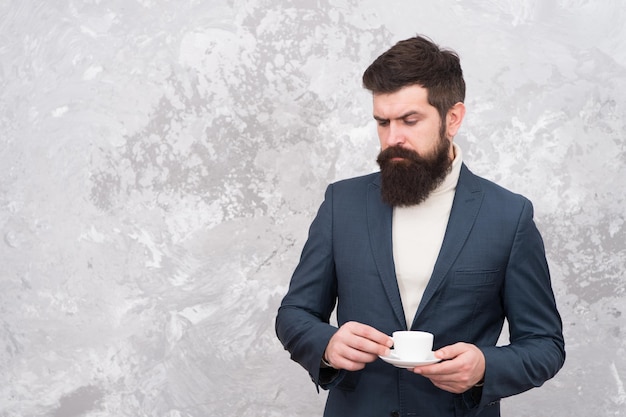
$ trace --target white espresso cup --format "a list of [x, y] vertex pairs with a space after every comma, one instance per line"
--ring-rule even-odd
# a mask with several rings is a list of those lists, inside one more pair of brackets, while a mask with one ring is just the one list
[[397, 331], [392, 333], [392, 337], [394, 344], [393, 354], [402, 360], [413, 361], [420, 361], [425, 360], [431, 355], [434, 337], [432, 333], [421, 331]]

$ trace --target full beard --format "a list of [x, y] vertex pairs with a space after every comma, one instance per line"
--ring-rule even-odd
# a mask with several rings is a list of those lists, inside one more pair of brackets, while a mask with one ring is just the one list
[[[407, 206], [416, 205], [424, 201], [443, 181], [451, 169], [452, 162], [449, 157], [449, 150], [451, 142], [442, 137], [439, 142], [437, 147], [432, 155], [425, 157], [420, 156], [415, 151], [397, 146], [390, 147], [380, 152], [377, 159], [381, 172], [381, 192], [382, 200], [392, 206]], [[392, 158], [404, 158], [399, 161], [393, 161]]]

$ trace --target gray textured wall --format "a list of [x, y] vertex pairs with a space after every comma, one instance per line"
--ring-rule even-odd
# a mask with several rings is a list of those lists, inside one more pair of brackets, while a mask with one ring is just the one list
[[562, 373], [541, 388], [502, 402], [508, 416], [626, 416], [625, 229], [626, 127], [626, 9], [620, 0], [419, 1], [341, 0], [296, 1], [254, 0], [162, 1], [156, 0], [64, 1], [3, 0], [0, 9], [0, 416], [100, 417], [309, 416], [319, 416], [326, 396], [317, 394], [304, 370], [290, 361], [274, 336], [273, 319], [327, 182], [373, 171], [378, 148], [368, 95], [360, 88], [360, 75], [372, 59], [398, 40], [421, 32], [461, 53], [468, 86], [467, 119], [458, 139], [473, 170], [531, 198], [546, 242], [557, 297], [564, 320], [568, 358]]

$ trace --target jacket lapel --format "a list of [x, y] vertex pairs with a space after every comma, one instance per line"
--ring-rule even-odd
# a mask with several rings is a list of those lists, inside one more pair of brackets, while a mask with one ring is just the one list
[[393, 259], [392, 238], [392, 207], [382, 202], [380, 192], [380, 176], [376, 176], [374, 181], [368, 185], [367, 200], [367, 219], [370, 243], [373, 255], [382, 283], [395, 315], [400, 324], [402, 329], [406, 329], [407, 327], [396, 277]]
[[413, 321], [414, 324], [420, 315], [431, 300], [436, 291], [443, 281], [464, 245], [478, 214], [483, 198], [483, 193], [475, 177], [463, 163], [461, 170], [445, 235], [432, 275], [426, 288]]

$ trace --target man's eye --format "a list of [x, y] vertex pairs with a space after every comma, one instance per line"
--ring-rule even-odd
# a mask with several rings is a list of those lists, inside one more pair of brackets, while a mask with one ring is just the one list
[[407, 125], [411, 126], [415, 125], [418, 121], [417, 120], [409, 119], [408, 120], [404, 120], [404, 123]]
[[378, 123], [379, 126], [384, 127], [388, 126], [389, 125], [389, 121], [381, 120], [379, 120]]

